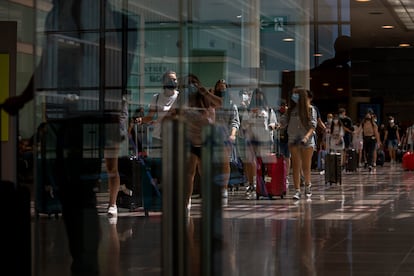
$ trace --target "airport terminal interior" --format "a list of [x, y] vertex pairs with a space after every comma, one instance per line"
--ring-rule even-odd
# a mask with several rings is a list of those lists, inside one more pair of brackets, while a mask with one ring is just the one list
[[[326, 184], [324, 176], [318, 171], [312, 171], [313, 193], [312, 198], [292, 201], [293, 190], [291, 185], [285, 198], [276, 197], [272, 200], [265, 198], [246, 198], [244, 189], [230, 193], [228, 199], [223, 201], [220, 240], [221, 245], [214, 253], [221, 257], [213, 268], [214, 275], [386, 275], [404, 276], [412, 275], [414, 263], [413, 247], [414, 233], [412, 229], [414, 222], [414, 172], [402, 170], [400, 163], [391, 166], [387, 161], [383, 167], [379, 167], [371, 173], [366, 169], [350, 173], [343, 173], [341, 184]], [[111, 223], [106, 214], [107, 193], [101, 193], [100, 198], [100, 210], [101, 240], [99, 250], [100, 275], [171, 275], [163, 270], [162, 261], [162, 212], [151, 212], [147, 218], [142, 209], [132, 212], [126, 209], [120, 211], [116, 225]], [[61, 216], [56, 218], [43, 215], [33, 222], [36, 226], [38, 239], [42, 246], [36, 264], [40, 276], [69, 275], [70, 257], [67, 251], [66, 237]], [[201, 265], [208, 258], [201, 258], [202, 236], [201, 198], [194, 194], [191, 213], [185, 223], [187, 254], [188, 275], [205, 275], [200, 271]]]
[[[0, 3], [0, 100], [1, 116], [0, 177], [5, 197], [2, 208], [7, 209], [10, 227], [4, 241], [13, 245], [1, 264], [12, 266], [13, 275], [24, 276], [162, 275], [167, 276], [219, 275], [234, 276], [268, 275], [317, 276], [414, 275], [414, 162], [403, 162], [403, 154], [412, 152], [414, 141], [414, 85], [414, 1], [408, 0], [4, 0]], [[399, 137], [376, 137], [375, 150], [384, 150], [384, 163], [368, 164], [363, 160], [348, 170], [345, 146], [356, 151], [363, 144], [347, 144], [343, 139], [343, 166], [320, 165], [315, 158], [326, 148], [322, 138], [316, 141], [311, 173], [312, 195], [301, 185], [302, 197], [294, 200], [292, 170], [287, 168], [287, 180], [266, 166], [278, 163], [282, 155], [289, 156], [278, 145], [287, 108], [298, 106], [292, 96], [303, 88], [308, 99], [318, 109], [323, 123], [343, 109], [355, 127], [369, 115], [374, 125], [398, 132]], [[285, 193], [269, 196], [249, 190], [249, 184], [259, 191], [262, 181], [271, 183], [272, 179], [287, 188]], [[229, 183], [225, 169], [237, 159], [242, 178]], [[254, 169], [256, 180], [249, 183], [247, 163], [274, 160]], [[14, 192], [16, 187], [28, 187], [28, 200]], [[230, 158], [229, 144], [237, 146], [239, 158]], [[314, 133], [324, 139], [328, 131], [319, 126]], [[259, 122], [258, 132], [245, 122]], [[392, 160], [391, 148], [398, 150], [398, 158]], [[266, 152], [257, 150], [263, 144], [267, 146]], [[117, 167], [120, 175], [119, 189], [117, 182]], [[193, 181], [187, 176], [198, 173]], [[314, 136], [304, 135], [308, 142]], [[263, 112], [253, 115], [260, 107]]]

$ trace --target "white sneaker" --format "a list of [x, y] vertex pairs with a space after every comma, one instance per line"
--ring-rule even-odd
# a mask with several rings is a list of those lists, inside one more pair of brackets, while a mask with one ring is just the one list
[[117, 207], [116, 205], [111, 205], [110, 207], [109, 205], [108, 212], [108, 216], [112, 217], [116, 217], [118, 212]]

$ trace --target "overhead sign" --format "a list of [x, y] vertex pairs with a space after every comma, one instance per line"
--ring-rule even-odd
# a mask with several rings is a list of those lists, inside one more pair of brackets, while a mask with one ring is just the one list
[[281, 32], [285, 31], [287, 23], [287, 16], [276, 16], [272, 17], [261, 17], [260, 22], [260, 27], [261, 31], [270, 32]]

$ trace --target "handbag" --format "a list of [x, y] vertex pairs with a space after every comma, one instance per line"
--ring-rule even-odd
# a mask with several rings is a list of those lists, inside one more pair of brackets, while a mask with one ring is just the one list
[[230, 166], [230, 174], [229, 181], [228, 185], [231, 186], [243, 184], [246, 182], [246, 177], [244, 173], [244, 165], [242, 160], [239, 156], [237, 146], [234, 144], [231, 145]]

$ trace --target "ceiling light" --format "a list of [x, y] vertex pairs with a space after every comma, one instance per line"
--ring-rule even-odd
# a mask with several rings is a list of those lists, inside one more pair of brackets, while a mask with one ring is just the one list
[[372, 0], [356, 0], [356, 2], [370, 2]]
[[317, 57], [319, 57], [324, 56], [320, 53], [316, 53], [312, 56]]
[[380, 28], [385, 29], [394, 29], [394, 26], [392, 25], [384, 25]]
[[414, 31], [414, 2], [411, 0], [387, 0], [388, 3], [392, 8], [398, 17], [405, 26], [407, 30]]
[[286, 42], [293, 42], [294, 40], [294, 38], [288, 37], [289, 38], [284, 38], [283, 41]]
[[408, 43], [401, 43], [400, 42], [399, 47], [409, 47], [412, 46]]

